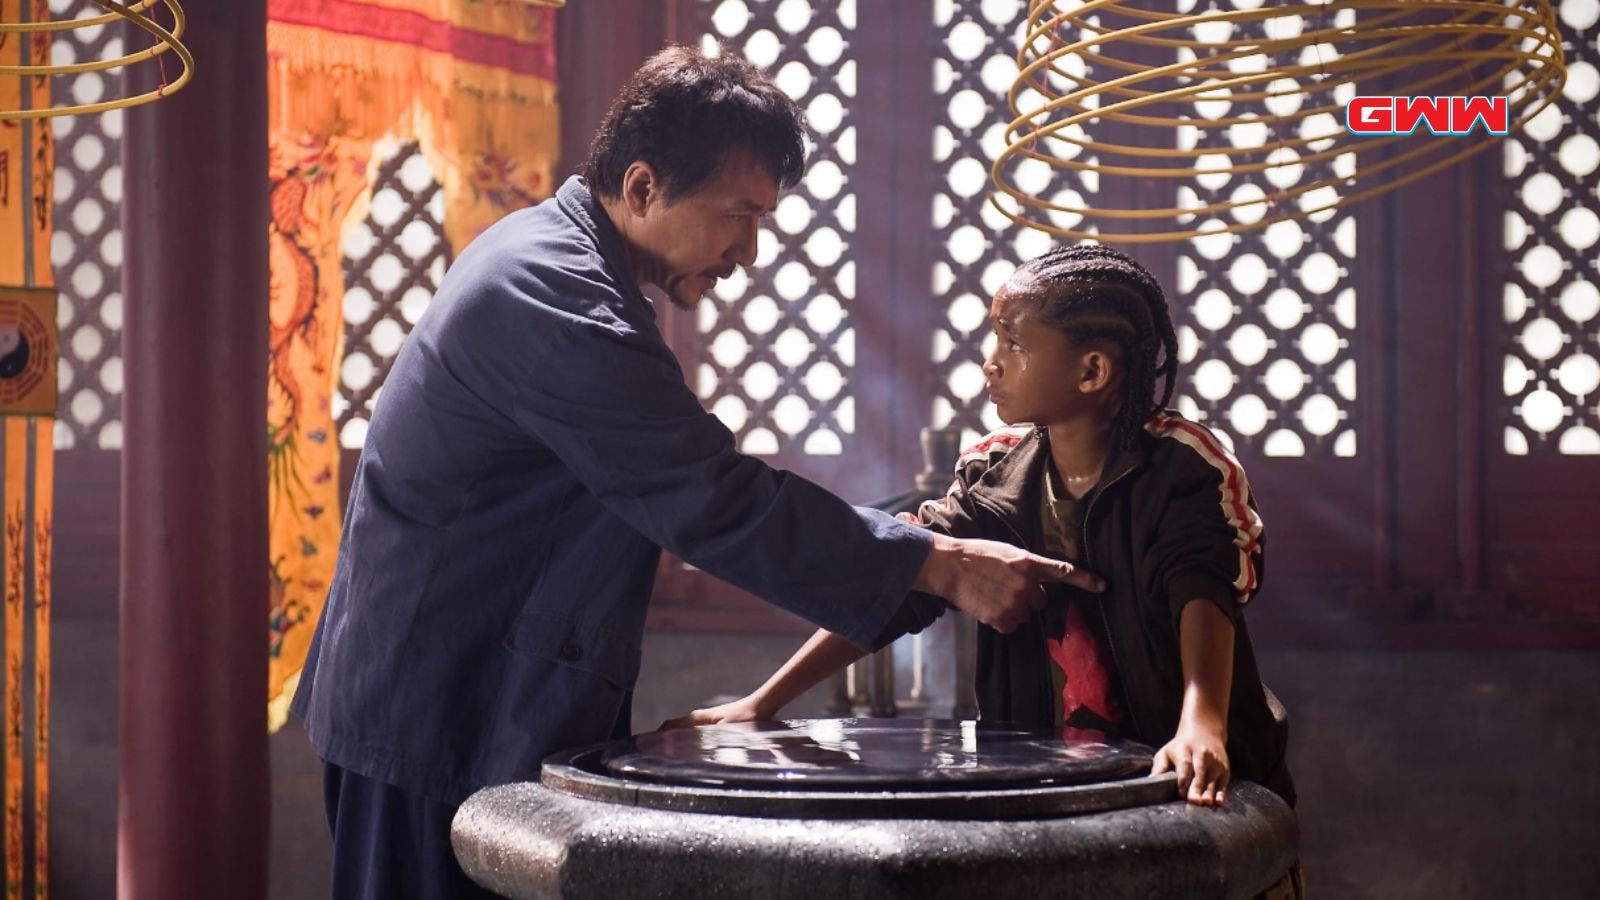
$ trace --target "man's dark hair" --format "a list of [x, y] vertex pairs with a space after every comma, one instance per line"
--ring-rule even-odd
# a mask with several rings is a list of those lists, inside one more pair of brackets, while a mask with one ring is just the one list
[[619, 198], [627, 168], [637, 160], [650, 164], [663, 182], [664, 196], [670, 201], [692, 192], [710, 178], [731, 153], [744, 152], [769, 172], [784, 190], [796, 184], [804, 172], [806, 127], [801, 109], [754, 65], [725, 48], [719, 57], [709, 58], [689, 47], [673, 46], [659, 52], [645, 62], [619, 94], [593, 140], [585, 173], [590, 189], [600, 197]]
[[[1037, 304], [1042, 321], [1067, 333], [1074, 344], [1099, 344], [1114, 347], [1124, 368], [1119, 406], [1112, 424], [1112, 439], [1119, 447], [1131, 447], [1149, 419], [1169, 403], [1176, 382], [1177, 340], [1164, 293], [1152, 275], [1131, 257], [1103, 245], [1087, 243], [1053, 250], [1022, 265], [1014, 277], [1020, 294]], [[1158, 398], [1155, 387], [1158, 378], [1165, 382]]]

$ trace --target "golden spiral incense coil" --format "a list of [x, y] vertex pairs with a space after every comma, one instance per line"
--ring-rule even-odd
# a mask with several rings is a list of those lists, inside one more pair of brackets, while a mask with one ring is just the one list
[[[148, 60], [158, 60], [163, 53], [172, 52], [181, 63], [182, 69], [174, 80], [146, 93], [128, 97], [80, 105], [21, 109], [0, 109], [0, 120], [39, 119], [66, 115], [94, 113], [146, 104], [177, 91], [190, 81], [194, 64], [190, 51], [180, 42], [185, 26], [185, 16], [177, 0], [144, 0], [128, 5], [106, 0], [93, 1], [108, 12], [98, 16], [76, 19], [0, 23], [0, 41], [12, 35], [45, 36], [43, 52], [35, 58], [49, 59], [48, 36], [57, 32], [129, 21], [152, 36], [156, 41], [151, 47], [110, 59], [58, 65], [44, 64], [0, 65], [0, 76], [29, 77], [63, 75], [117, 68]], [[169, 31], [145, 13], [159, 3], [166, 7], [174, 23]]]
[[[1064, 238], [1145, 244], [1256, 230], [1286, 219], [1319, 218], [1337, 209], [1398, 188], [1498, 145], [1496, 134], [1435, 135], [1426, 127], [1409, 134], [1357, 135], [1345, 125], [1346, 104], [1356, 97], [1506, 97], [1509, 131], [1516, 131], [1548, 107], [1561, 92], [1567, 76], [1555, 11], [1547, 0], [1332, 0], [1320, 3], [1278, 3], [1241, 0], [1196, 12], [1197, 0], [1161, 3], [1162, 11], [1110, 0], [1031, 0], [1007, 103], [1013, 115], [991, 172], [995, 187], [989, 201], [1012, 221]], [[1089, 186], [1092, 200], [1069, 188], [1045, 198], [1041, 185], [1065, 182]], [[1018, 185], [1018, 175], [1031, 166], [1030, 190]], [[1230, 197], [1204, 197], [1238, 182]], [[1047, 180], [1039, 175], [1041, 163], [1053, 170]]]

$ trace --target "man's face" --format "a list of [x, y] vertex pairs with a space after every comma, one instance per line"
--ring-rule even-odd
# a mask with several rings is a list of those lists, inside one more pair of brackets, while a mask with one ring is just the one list
[[666, 201], [657, 189], [634, 207], [637, 217], [633, 237], [638, 249], [648, 256], [649, 280], [664, 291], [676, 306], [692, 309], [719, 279], [730, 276], [738, 266], [750, 266], [755, 262], [760, 221], [776, 208], [779, 190], [776, 180], [761, 166], [741, 153], [730, 156], [715, 174], [692, 192]]

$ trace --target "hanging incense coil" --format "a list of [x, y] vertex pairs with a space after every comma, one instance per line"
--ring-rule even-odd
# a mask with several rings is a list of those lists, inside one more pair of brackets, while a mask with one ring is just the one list
[[[194, 64], [192, 53], [179, 41], [185, 29], [185, 16], [177, 0], [144, 0], [128, 5], [106, 0], [92, 0], [96, 5], [109, 11], [98, 16], [75, 19], [0, 23], [0, 41], [12, 35], [42, 36], [31, 53], [25, 48], [24, 53], [34, 60], [49, 60], [49, 37], [55, 33], [128, 21], [152, 36], [156, 42], [151, 46], [116, 58], [57, 65], [25, 60], [23, 65], [0, 65], [0, 76], [36, 77], [74, 74], [118, 68], [149, 60], [159, 61], [159, 56], [171, 51], [183, 66], [175, 79], [143, 94], [86, 104], [15, 109], [0, 109], [0, 120], [39, 119], [67, 115], [96, 113], [146, 104], [179, 90], [190, 81]], [[156, 22], [146, 12], [159, 3], [166, 7], [174, 23], [170, 30]]]
[[[1146, 243], [1256, 230], [1282, 220], [1331, 216], [1332, 211], [1398, 188], [1496, 146], [1503, 134], [1435, 135], [1428, 130], [1374, 137], [1354, 134], [1345, 127], [1346, 104], [1357, 95], [1506, 97], [1512, 134], [1548, 108], [1565, 85], [1566, 70], [1555, 12], [1547, 0], [1337, 0], [1321, 3], [1235, 2], [1230, 8], [1193, 12], [1194, 0], [1156, 11], [1125, 2], [1031, 0], [1007, 102], [1013, 116], [993, 166], [991, 204], [1012, 221], [1063, 238]], [[1063, 182], [1087, 188], [1090, 200], [1071, 188], [1040, 196]], [[1237, 185], [1228, 197], [1205, 197], [1229, 185]]]

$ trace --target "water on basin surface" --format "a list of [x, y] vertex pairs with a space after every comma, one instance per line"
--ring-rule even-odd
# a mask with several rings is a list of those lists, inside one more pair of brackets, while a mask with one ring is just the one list
[[661, 783], [797, 790], [959, 790], [1036, 787], [1114, 781], [1148, 774], [1151, 761], [1150, 748], [1128, 742], [1071, 740], [1046, 732], [980, 725], [970, 721], [895, 719], [815, 719], [705, 726], [640, 735], [607, 749], [600, 759], [601, 767], [615, 776]]

